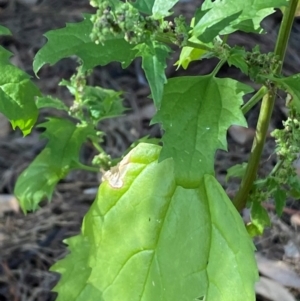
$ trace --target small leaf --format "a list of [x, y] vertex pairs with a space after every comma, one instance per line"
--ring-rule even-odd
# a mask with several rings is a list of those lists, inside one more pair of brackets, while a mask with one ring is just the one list
[[110, 118], [118, 116], [122, 114], [125, 109], [122, 104], [123, 99], [120, 98], [121, 92], [116, 92], [116, 91], [99, 87], [85, 86], [83, 94], [84, 102], [83, 102], [87, 109], [90, 113], [92, 119], [97, 122], [106, 118]]
[[54, 188], [58, 181], [66, 176], [70, 170], [78, 167], [79, 163], [79, 151], [83, 143], [86, 141], [87, 137], [95, 135], [95, 130], [89, 126], [77, 126], [69, 121], [56, 118], [52, 118], [39, 126], [46, 129], [42, 136], [49, 141], [44, 149], [26, 169], [22, 172], [17, 181], [14, 192], [19, 201], [24, 212], [37, 209], [39, 203], [45, 198], [50, 199], [52, 195]]
[[[188, 65], [193, 61], [202, 59], [208, 52], [207, 50], [200, 49], [188, 46], [186, 46], [182, 48], [179, 59], [179, 60], [174, 64], [178, 66], [178, 69], [181, 65], [184, 69], [187, 69]], [[197, 43], [201, 43], [197, 38], [193, 36], [188, 40], [191, 42]], [[212, 43], [209, 43], [205, 46], [212, 47], [213, 47]]]
[[289, 192], [290, 195], [295, 198], [300, 199], [300, 180], [298, 176], [297, 175], [295, 176], [291, 176], [288, 181], [288, 186], [289, 184], [291, 188]]
[[147, 44], [141, 44], [136, 47], [139, 51], [136, 56], [142, 56], [142, 67], [145, 72], [146, 77], [149, 83], [152, 94], [153, 101], [157, 109], [160, 105], [163, 93], [164, 85], [167, 81], [165, 73], [166, 64], [166, 60], [169, 56], [170, 48], [163, 44], [154, 42]]
[[280, 78], [274, 77], [269, 76], [268, 78], [280, 85], [282, 89], [289, 93], [292, 97], [290, 101], [289, 105], [293, 106], [299, 113], [300, 111], [300, 87], [299, 83], [300, 79], [300, 73], [288, 77], [284, 77]]
[[260, 202], [254, 202], [256, 201], [252, 202], [251, 211], [251, 221], [252, 223], [256, 228], [258, 232], [257, 234], [261, 235], [263, 232], [265, 227], [271, 226], [269, 225], [271, 224], [270, 219], [267, 210], [264, 208]]
[[248, 66], [245, 60], [246, 54], [246, 53], [245, 49], [241, 47], [236, 46], [230, 49], [230, 55], [228, 58], [228, 63], [230, 67], [232, 65], [240, 69], [244, 74], [248, 74], [249, 70]]
[[247, 163], [243, 163], [241, 164], [237, 164], [229, 168], [228, 167], [226, 178], [225, 177], [226, 182], [231, 178], [235, 177], [236, 178], [242, 178], [244, 175], [247, 167]]
[[131, 48], [135, 47], [125, 41], [123, 37], [116, 37], [106, 41], [104, 45], [98, 45], [89, 38], [92, 31], [93, 25], [90, 19], [90, 15], [86, 15], [84, 21], [72, 24], [67, 24], [65, 28], [49, 31], [45, 35], [49, 41], [37, 52], [33, 64], [34, 73], [35, 71], [36, 75], [42, 66], [48, 63], [52, 66], [61, 59], [75, 55], [81, 59], [83, 64], [83, 72], [99, 65], [103, 66], [113, 61], [121, 62], [123, 67], [127, 67], [131, 63], [135, 56], [135, 51]]
[[13, 128], [19, 127], [23, 134], [24, 135], [29, 134], [37, 119], [38, 113], [34, 98], [40, 95], [40, 91], [33, 83], [30, 79], [30, 76], [10, 63], [9, 59], [12, 54], [8, 51], [1, 47], [0, 48], [0, 111], [8, 118], [11, 123]]
[[220, 79], [210, 75], [206, 76], [197, 76], [193, 77], [189, 76], [174, 78], [169, 80], [165, 87], [161, 108], [152, 121], [154, 123], [161, 122], [165, 133], [162, 139], [163, 143], [163, 148], [160, 157], [160, 161], [170, 157], [174, 159], [175, 168], [175, 172], [178, 183], [184, 187], [193, 187], [198, 185], [200, 180], [204, 174], [214, 174], [214, 156], [217, 149], [227, 149], [227, 143], [226, 139], [227, 129], [233, 124], [246, 126], [246, 121], [242, 113], [240, 108], [243, 103], [243, 95], [252, 91], [250, 87], [228, 78]]
[[[62, 273], [61, 283], [54, 290], [59, 293], [57, 301], [70, 300], [74, 301], [97, 300], [113, 301], [120, 300], [124, 301], [143, 300], [176, 301], [204, 299], [208, 301], [240, 301], [242, 296], [245, 301], [255, 300], [254, 283], [258, 278], [254, 254], [254, 246], [244, 227], [243, 221], [220, 185], [213, 176], [205, 175], [196, 189], [185, 189], [177, 184], [173, 172], [173, 160], [169, 159], [159, 163], [157, 161], [160, 150], [159, 146], [141, 143], [128, 154], [115, 169], [106, 173], [95, 201], [84, 219], [81, 238], [76, 237], [69, 240], [71, 254], [60, 262], [52, 270]], [[91, 273], [83, 268], [82, 282], [72, 289], [67, 282], [71, 274], [78, 272], [78, 262], [88, 263]], [[85, 243], [83, 254], [79, 253], [79, 242]]]
[[152, 14], [153, 18], [158, 20], [163, 19], [163, 18], [172, 14], [173, 13], [168, 11], [180, 0], [155, 0], [152, 10]]
[[54, 108], [60, 110], [68, 111], [68, 108], [60, 99], [52, 97], [53, 96], [43, 96], [41, 97], [37, 97], [36, 100], [36, 104], [38, 109], [45, 108]]
[[275, 204], [276, 212], [278, 216], [281, 216], [285, 205], [286, 204], [286, 200], [287, 196], [285, 191], [280, 189], [277, 189], [277, 190], [273, 192], [273, 196], [275, 200]]
[[0, 35], [12, 35], [10, 30], [7, 28], [1, 25], [0, 26]]

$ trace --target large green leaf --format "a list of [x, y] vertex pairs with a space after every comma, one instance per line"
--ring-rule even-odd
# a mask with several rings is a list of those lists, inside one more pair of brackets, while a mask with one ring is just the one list
[[37, 73], [44, 64], [48, 63], [52, 65], [61, 59], [75, 55], [79, 57], [83, 63], [83, 71], [90, 69], [98, 65], [105, 65], [113, 61], [117, 61], [122, 63], [123, 67], [127, 67], [131, 63], [135, 56], [136, 51], [132, 50], [133, 46], [126, 42], [123, 37], [118, 37], [110, 39], [107, 39], [104, 45], [100, 44], [98, 45], [90, 39], [90, 34], [92, 31], [93, 25], [90, 19], [90, 15], [85, 15], [84, 21], [72, 24], [67, 24], [65, 28], [50, 31], [45, 34], [48, 40], [44, 47], [39, 50], [35, 57], [33, 64], [34, 72]]
[[[124, 158], [116, 169], [105, 174], [97, 198], [84, 220], [81, 241], [87, 240], [81, 255], [78, 251], [79, 246], [75, 246], [78, 237], [69, 240], [70, 255], [55, 266], [53, 270], [62, 273], [61, 283], [54, 290], [58, 292], [58, 301], [84, 301], [88, 300], [107, 301], [170, 301], [186, 301], [197, 300], [204, 297], [206, 301], [241, 301], [241, 295], [244, 301], [255, 301], [254, 285], [257, 275], [253, 244], [246, 231], [242, 219], [221, 187], [213, 176], [205, 175], [196, 189], [185, 189], [177, 185], [174, 177], [172, 158], [157, 164], [160, 148], [159, 146], [141, 143]], [[80, 273], [79, 264], [88, 262], [91, 273], [84, 267], [81, 282], [74, 289], [76, 296], [72, 290], [73, 286], [68, 283], [70, 272]], [[88, 244], [90, 248], [88, 253], [86, 249]]]
[[[58, 284], [55, 289], [60, 292], [59, 296], [57, 300], [62, 300], [62, 296], [68, 296], [68, 300], [76, 300], [86, 287], [90, 290], [94, 288], [87, 284], [86, 281], [91, 273], [91, 269], [88, 265], [88, 259], [90, 246], [87, 237], [83, 237], [82, 235], [78, 235], [70, 239], [63, 241], [70, 246], [68, 247], [72, 250], [72, 254], [67, 256], [63, 261], [59, 261], [53, 265], [50, 269], [61, 274], [62, 274], [62, 279]], [[91, 295], [90, 294], [86, 300], [95, 300], [91, 299]], [[76, 264], [74, 264], [73, 258], [76, 257]], [[64, 285], [65, 282], [67, 282], [68, 286]]]
[[77, 126], [70, 121], [56, 118], [52, 118], [39, 126], [46, 129], [42, 136], [49, 141], [44, 149], [29, 166], [29, 167], [22, 172], [17, 181], [14, 192], [19, 201], [24, 212], [37, 209], [39, 203], [45, 198], [51, 199], [52, 194], [55, 186], [59, 180], [65, 177], [72, 168], [76, 168], [80, 165], [79, 160], [79, 151], [83, 142], [86, 141], [87, 137], [95, 134], [94, 129], [89, 126]]
[[159, 43], [153, 42], [146, 44], [141, 44], [136, 47], [139, 51], [136, 56], [142, 56], [142, 67], [144, 71], [149, 84], [151, 90], [151, 94], [155, 104], [156, 108], [160, 107], [161, 100], [162, 98], [164, 85], [167, 81], [165, 73], [166, 64], [166, 60], [169, 56], [170, 48], [166, 45]]
[[[200, 9], [207, 12], [195, 25], [193, 29], [193, 35], [198, 37], [206, 32], [206, 38], [210, 40], [219, 34], [228, 34], [240, 30], [248, 32], [263, 32], [260, 24], [263, 19], [274, 12], [274, 8], [278, 8], [288, 4], [288, 0], [230, 0], [218, 1], [206, 0]], [[213, 32], [214, 36], [210, 32], [211, 28], [219, 28], [219, 33], [215, 29]], [[225, 20], [231, 21], [223, 27], [220, 27]]]
[[214, 174], [214, 156], [217, 149], [227, 150], [226, 134], [228, 129], [232, 124], [246, 126], [246, 122], [240, 108], [243, 102], [242, 98], [244, 94], [253, 91], [250, 87], [228, 78], [221, 79], [208, 75], [209, 76], [181, 77], [170, 79], [166, 85], [165, 85], [161, 108], [153, 120], [154, 123], [161, 122], [165, 133], [162, 139], [164, 144], [160, 158], [162, 160], [171, 157], [174, 159], [176, 177], [179, 184], [185, 187], [194, 187], [198, 185], [204, 174]]
[[13, 128], [19, 127], [23, 133], [25, 135], [29, 134], [37, 119], [38, 113], [34, 98], [40, 95], [40, 91], [33, 83], [30, 79], [30, 76], [18, 68], [11, 64], [9, 60], [12, 54], [4, 48], [0, 47], [0, 110], [10, 121]]

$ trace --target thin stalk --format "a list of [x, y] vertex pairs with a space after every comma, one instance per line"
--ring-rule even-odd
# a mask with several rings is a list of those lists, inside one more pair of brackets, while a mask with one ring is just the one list
[[[233, 203], [237, 209], [239, 211], [246, 206], [248, 195], [252, 188], [254, 180], [256, 179], [257, 172], [267, 133], [272, 114], [276, 96], [276, 89], [274, 86], [263, 98], [263, 99], [259, 116], [254, 140], [248, 164], [239, 190], [234, 198]], [[298, 0], [290, 0], [287, 8], [285, 9], [275, 48], [275, 54], [279, 57], [279, 61], [283, 62], [294, 18], [298, 2]], [[282, 62], [276, 71], [277, 75], [281, 72], [282, 66]]]
[[207, 46], [203, 44], [200, 44], [189, 41], [187, 41], [186, 46], [194, 48], [208, 51], [213, 52], [214, 50], [214, 49]]
[[241, 109], [244, 115], [258, 103], [268, 92], [267, 88], [264, 86], [262, 86], [253, 96]]
[[284, 162], [283, 160], [279, 160], [276, 164], [275, 166], [270, 173], [269, 176], [272, 176], [280, 169]]
[[94, 172], [98, 172], [100, 171], [99, 167], [94, 167], [86, 165], [79, 163], [77, 166], [77, 168], [79, 168], [83, 170]]
[[214, 69], [211, 73], [212, 76], [216, 76], [216, 75], [219, 71], [226, 61], [226, 59], [222, 60], [220, 60]]

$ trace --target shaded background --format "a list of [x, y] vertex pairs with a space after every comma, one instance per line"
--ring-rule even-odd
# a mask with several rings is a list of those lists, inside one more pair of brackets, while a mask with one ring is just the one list
[[[0, 300], [17, 301], [46, 301], [55, 300], [55, 295], [49, 292], [59, 277], [48, 271], [49, 267], [68, 252], [61, 240], [79, 233], [82, 218], [93, 201], [99, 182], [99, 175], [80, 171], [73, 172], [64, 180], [59, 183], [55, 191], [52, 202], [43, 204], [41, 209], [26, 216], [19, 212], [17, 204], [12, 196], [14, 184], [18, 175], [34, 158], [42, 149], [46, 142], [38, 139], [38, 129], [24, 139], [19, 131], [13, 132], [5, 118], [0, 117]], [[66, 22], [81, 21], [83, 12], [94, 12], [87, 0], [0, 0], [0, 24], [8, 27], [13, 33], [13, 37], [0, 37], [0, 43], [14, 54], [13, 63], [33, 76], [32, 67], [33, 57], [46, 41], [43, 35], [48, 30], [63, 27]], [[106, 150], [114, 156], [118, 156], [135, 140], [148, 134], [154, 137], [159, 137], [161, 133], [158, 126], [149, 127], [149, 122], [155, 111], [147, 96], [150, 93], [138, 60], [125, 70], [115, 63], [97, 69], [89, 79], [89, 84], [125, 91], [124, 105], [130, 109], [127, 116], [113, 119], [102, 123], [102, 128], [107, 134], [105, 145]], [[287, 265], [288, 271], [300, 272], [300, 237], [298, 228], [300, 225], [299, 202], [289, 201], [283, 215], [280, 219], [275, 216], [272, 202], [266, 204], [269, 210], [273, 223], [272, 228], [267, 230], [263, 236], [255, 240], [259, 254], [275, 262], [282, 259]], [[247, 161], [253, 137], [259, 105], [247, 114], [250, 129], [232, 128], [229, 135], [229, 152], [219, 151], [216, 156], [216, 169], [219, 180], [224, 185], [227, 167]], [[54, 66], [44, 66], [39, 73], [40, 80], [34, 79], [44, 94], [54, 95], [69, 104], [72, 99], [66, 88], [57, 86], [61, 79], [69, 79], [76, 67], [76, 59], [63, 59]], [[264, 51], [272, 50], [281, 16], [279, 11], [265, 21], [264, 25], [269, 34], [265, 36], [235, 34], [230, 38], [230, 42], [246, 46], [249, 50], [257, 43], [261, 44]], [[300, 66], [300, 28], [296, 19], [284, 69], [285, 74], [296, 73]], [[168, 77], [190, 74], [205, 74], [213, 69], [215, 61], [204, 61], [200, 64], [192, 63], [188, 71], [180, 70], [175, 73], [174, 63], [180, 54], [176, 50], [172, 55], [167, 71]], [[274, 142], [269, 136], [262, 161], [261, 176], [265, 174], [277, 163], [274, 154]], [[282, 121], [286, 116], [283, 97], [279, 95], [270, 130], [275, 127], [281, 127]], [[190, 18], [194, 9], [202, 1], [182, 1], [176, 9], [177, 13], [181, 12]], [[220, 77], [229, 76], [250, 83], [236, 69], [225, 66], [220, 71]], [[89, 163], [95, 153], [92, 147], [88, 144], [81, 150], [81, 161]], [[42, 110], [39, 121], [43, 121], [49, 115], [59, 113], [49, 110]], [[299, 295], [300, 283], [288, 286], [295, 297]], [[237, 187], [237, 183], [233, 181], [227, 188], [228, 195], [233, 195]], [[258, 300], [268, 300], [259, 295]], [[247, 211], [243, 216], [247, 220]]]

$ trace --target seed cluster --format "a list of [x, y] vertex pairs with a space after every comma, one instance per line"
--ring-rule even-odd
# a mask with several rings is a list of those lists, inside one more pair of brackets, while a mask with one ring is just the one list
[[162, 20], [156, 20], [149, 16], [144, 16], [133, 6], [128, 2], [121, 3], [114, 8], [109, 1], [102, 1], [99, 3], [92, 1], [93, 6], [98, 7], [97, 13], [92, 16], [91, 20], [94, 25], [91, 35], [91, 39], [97, 43], [105, 44], [107, 40], [117, 37], [122, 37], [131, 44], [138, 44], [152, 39], [156, 39], [184, 46], [188, 38], [188, 32], [189, 28], [186, 24], [185, 18], [181, 16], [174, 19], [174, 23]]

